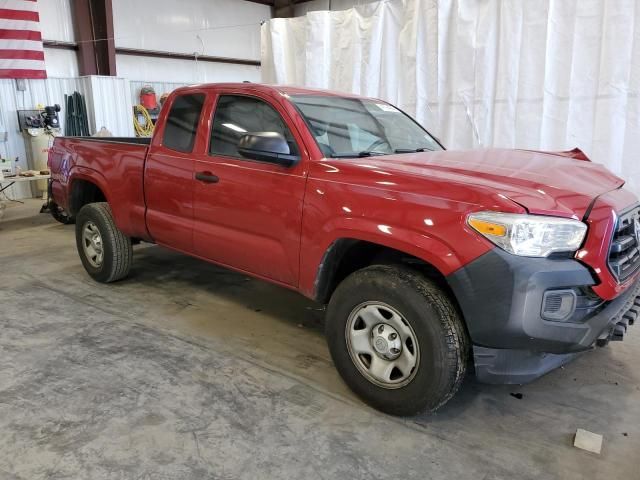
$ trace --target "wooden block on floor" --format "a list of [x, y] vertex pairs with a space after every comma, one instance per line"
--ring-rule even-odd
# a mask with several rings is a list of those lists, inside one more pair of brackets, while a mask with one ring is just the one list
[[574, 441], [574, 446], [581, 449], [594, 453], [599, 454], [601, 453], [603, 439], [602, 435], [597, 434], [581, 429], [577, 429]]

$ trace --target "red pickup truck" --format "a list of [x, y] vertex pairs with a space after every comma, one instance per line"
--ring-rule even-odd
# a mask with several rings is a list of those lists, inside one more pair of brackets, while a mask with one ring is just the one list
[[249, 84], [214, 84], [180, 88], [171, 94], [163, 107], [152, 139], [57, 137], [49, 154], [51, 196], [58, 218], [76, 221], [77, 248], [86, 271], [98, 282], [113, 282], [126, 276], [132, 266], [132, 243], [151, 242], [284, 286], [327, 305], [326, 331], [332, 359], [344, 380], [364, 401], [385, 412], [402, 415], [437, 409], [455, 394], [469, 366], [481, 382], [524, 384], [597, 345], [621, 339], [640, 312], [640, 205], [621, 180], [577, 150], [559, 153], [500, 149], [449, 151], [409, 116], [384, 101], [317, 90]]

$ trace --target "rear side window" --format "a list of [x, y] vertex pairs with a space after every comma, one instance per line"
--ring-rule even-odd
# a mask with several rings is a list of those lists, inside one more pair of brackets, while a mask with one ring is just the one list
[[289, 144], [290, 154], [298, 155], [299, 151], [292, 134], [280, 115], [271, 105], [260, 99], [253, 97], [233, 95], [224, 95], [219, 98], [215, 111], [209, 150], [209, 154], [244, 158], [237, 152], [237, 145], [244, 134], [258, 132], [276, 132], [282, 134]]
[[163, 146], [181, 152], [191, 152], [194, 146], [198, 123], [205, 97], [205, 94], [189, 94], [176, 97], [172, 104], [171, 109], [168, 115], [163, 136]]

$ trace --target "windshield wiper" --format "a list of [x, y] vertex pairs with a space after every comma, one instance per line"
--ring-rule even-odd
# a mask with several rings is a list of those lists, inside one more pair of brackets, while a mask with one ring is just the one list
[[402, 149], [404, 148], [399, 149], [395, 149], [394, 152], [398, 154], [409, 153], [413, 153], [429, 151], [433, 151], [435, 150], [425, 147], [419, 147], [421, 148], [413, 149]]
[[375, 156], [386, 155], [385, 153], [373, 151], [362, 151], [358, 152], [354, 152], [344, 153], [332, 154], [330, 158], [358, 158]]

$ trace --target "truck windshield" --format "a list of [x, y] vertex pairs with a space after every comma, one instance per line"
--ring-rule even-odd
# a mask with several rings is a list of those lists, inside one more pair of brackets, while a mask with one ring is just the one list
[[290, 97], [306, 121], [320, 148], [326, 157], [345, 158], [439, 150], [443, 149], [435, 139], [415, 121], [396, 108], [385, 102], [367, 99], [312, 95], [295, 95]]

